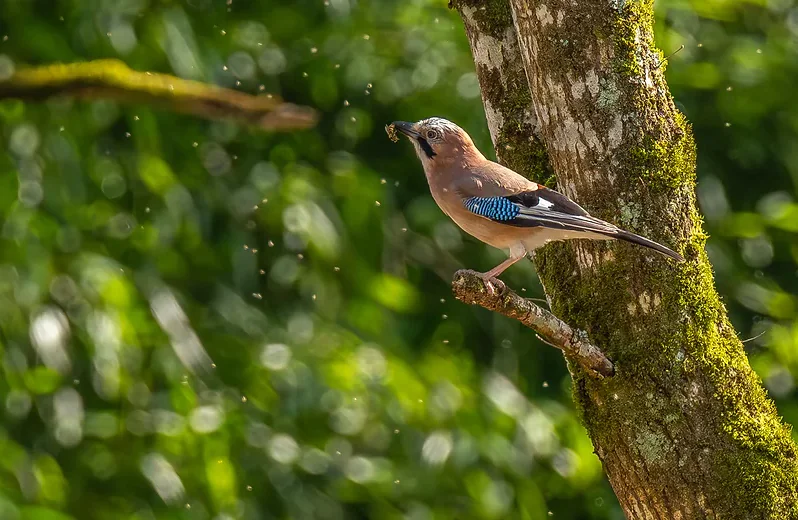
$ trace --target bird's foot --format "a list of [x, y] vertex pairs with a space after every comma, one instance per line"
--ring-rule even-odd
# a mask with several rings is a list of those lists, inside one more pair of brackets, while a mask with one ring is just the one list
[[487, 292], [489, 296], [494, 297], [503, 293], [506, 289], [506, 285], [502, 281], [497, 278], [488, 276], [488, 273], [480, 273], [480, 277], [481, 277], [485, 285]]

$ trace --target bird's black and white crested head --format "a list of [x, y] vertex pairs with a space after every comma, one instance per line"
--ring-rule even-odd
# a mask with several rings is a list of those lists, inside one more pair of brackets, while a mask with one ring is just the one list
[[446, 119], [438, 117], [432, 117], [420, 121], [416, 123], [427, 141], [431, 143], [436, 143], [445, 142], [446, 138], [458, 137], [464, 134], [467, 135], [464, 130], [454, 123]]
[[459, 156], [478, 153], [470, 137], [464, 130], [454, 123], [446, 119], [438, 117], [432, 117], [413, 123], [398, 121], [391, 123], [395, 130], [407, 136], [414, 145], [418, 156], [426, 167], [431, 163], [444, 163], [455, 159]]

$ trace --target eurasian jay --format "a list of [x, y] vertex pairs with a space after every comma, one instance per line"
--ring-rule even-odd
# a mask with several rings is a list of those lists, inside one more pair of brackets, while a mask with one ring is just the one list
[[480, 274], [488, 288], [492, 289], [490, 281], [529, 253], [551, 241], [574, 239], [608, 240], [619, 239], [649, 248], [678, 261], [685, 261], [681, 255], [662, 245], [589, 215], [582, 207], [558, 192], [531, 181], [511, 170], [484, 157], [464, 130], [446, 119], [433, 117], [413, 123], [397, 121], [386, 127], [391, 137], [395, 140], [394, 128], [410, 139], [423, 166], [432, 196], [442, 211], [467, 233], [496, 248], [509, 249], [509, 258], [489, 271]]

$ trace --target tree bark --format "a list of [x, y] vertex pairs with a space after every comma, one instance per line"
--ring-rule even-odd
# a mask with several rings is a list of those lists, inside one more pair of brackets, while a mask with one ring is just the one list
[[554, 173], [558, 189], [584, 206], [591, 214], [663, 243], [682, 253], [688, 260], [681, 265], [626, 244], [596, 242], [552, 244], [536, 255], [535, 264], [555, 314], [571, 326], [582, 329], [616, 366], [614, 378], [589, 378], [580, 366], [571, 363], [574, 402], [627, 518], [639, 519], [742, 518], [798, 519], [798, 464], [789, 426], [785, 426], [749, 364], [716, 290], [704, 246], [705, 236], [695, 202], [695, 144], [687, 121], [675, 108], [664, 78], [663, 57], [653, 43], [653, 2], [649, 0], [460, 0], [453, 3], [462, 16], [473, 54], [498, 160], [522, 174], [544, 182]]
[[593, 377], [613, 377], [615, 368], [602, 352], [586, 338], [583, 331], [575, 330], [546, 310], [538, 306], [530, 299], [523, 298], [505, 287], [500, 294], [496, 291], [488, 291], [485, 280], [477, 272], [470, 270], [459, 270], [455, 274], [452, 284], [453, 292], [458, 299], [467, 303], [478, 305], [518, 321], [537, 332], [539, 338], [550, 345], [563, 351], [565, 355], [575, 360]]

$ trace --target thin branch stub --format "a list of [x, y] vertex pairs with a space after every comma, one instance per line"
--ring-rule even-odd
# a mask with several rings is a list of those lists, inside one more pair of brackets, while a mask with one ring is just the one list
[[576, 361], [590, 374], [597, 377], [610, 377], [614, 375], [614, 365], [596, 346], [589, 342], [584, 332], [574, 329], [548, 311], [507, 288], [500, 293], [489, 294], [483, 280], [474, 270], [460, 270], [455, 273], [452, 285], [454, 295], [459, 300], [469, 304], [477, 304], [487, 309], [517, 320], [535, 331], [549, 344], [561, 350], [570, 358]]

